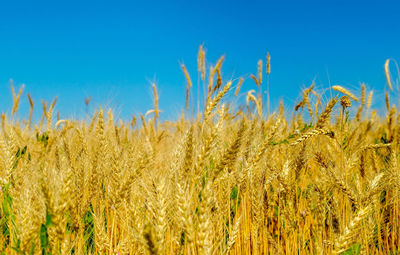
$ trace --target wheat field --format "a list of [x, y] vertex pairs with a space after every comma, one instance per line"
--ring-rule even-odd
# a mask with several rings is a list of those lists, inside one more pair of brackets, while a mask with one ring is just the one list
[[[269, 53], [264, 64], [260, 59], [256, 74], [244, 78], [254, 81], [254, 90], [241, 92], [242, 79], [230, 81], [222, 78], [223, 57], [206, 71], [205, 51], [200, 47], [198, 58], [198, 85], [205, 90], [202, 110], [192, 115], [190, 108], [199, 103], [192, 99], [195, 85], [186, 67], [182, 64], [183, 73], [187, 79], [186, 106], [177, 122], [161, 121], [157, 88], [153, 83], [154, 107], [143, 116], [133, 117], [129, 124], [115, 119], [111, 110], [99, 109], [88, 121], [60, 119], [53, 114], [56, 100], [49, 104], [43, 103], [43, 115], [39, 122], [31, 121], [35, 105], [28, 93], [31, 110], [28, 118], [16, 118], [23, 87], [17, 93], [12, 86], [13, 107], [10, 113], [2, 114], [0, 142], [1, 185], [0, 236], [0, 254], [399, 254], [400, 208], [399, 190], [400, 186], [399, 156], [400, 150], [400, 113], [395, 105], [391, 106], [390, 93], [385, 94], [387, 116], [381, 116], [371, 108], [373, 93], [363, 84], [357, 93], [336, 84], [323, 93], [313, 85], [302, 90], [302, 99], [292, 108], [284, 109], [283, 102], [275, 112], [270, 109], [269, 78], [271, 67]], [[385, 67], [389, 92], [393, 87], [387, 63]]]

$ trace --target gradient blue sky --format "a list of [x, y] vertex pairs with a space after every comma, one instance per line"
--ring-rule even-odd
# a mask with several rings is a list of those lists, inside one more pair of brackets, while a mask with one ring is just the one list
[[[196, 83], [196, 58], [199, 45], [204, 43], [208, 61], [214, 63], [222, 53], [226, 55], [223, 73], [225, 78], [234, 78], [256, 72], [258, 59], [264, 59], [267, 52], [271, 53], [271, 75], [270, 80], [272, 104], [276, 106], [282, 97], [286, 106], [292, 107], [301, 90], [315, 80], [319, 88], [327, 87], [330, 83], [343, 85], [355, 91], [359, 91], [359, 82], [366, 82], [369, 88], [376, 90], [376, 105], [386, 83], [383, 68], [386, 58], [400, 59], [400, 1], [198, 1], [108, 1], [0, 1], [0, 112], [8, 111], [11, 107], [10, 78], [14, 80], [16, 85], [27, 84], [23, 99], [22, 112], [27, 106], [26, 93], [30, 92], [39, 111], [41, 99], [49, 101], [55, 96], [59, 98], [56, 109], [65, 117], [81, 117], [85, 115], [84, 97], [93, 97], [91, 112], [98, 105], [112, 106], [120, 117], [127, 119], [133, 114], [143, 113], [152, 107], [151, 81], [157, 81], [163, 118], [174, 118], [184, 106], [185, 82], [179, 63], [184, 61]], [[249, 81], [244, 86], [244, 90], [252, 89], [255, 85]]]

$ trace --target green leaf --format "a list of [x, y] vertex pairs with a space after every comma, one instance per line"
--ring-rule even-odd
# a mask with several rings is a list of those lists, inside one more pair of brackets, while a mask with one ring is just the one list
[[341, 253], [341, 255], [359, 255], [361, 250], [361, 244], [357, 244], [359, 243], [352, 245], [349, 249]]
[[238, 187], [236, 186], [234, 186], [231, 191], [230, 198], [232, 200], [236, 200], [238, 195]]
[[91, 204], [90, 206], [90, 210], [88, 210], [85, 214], [83, 218], [83, 221], [85, 225], [84, 227], [84, 231], [83, 236], [84, 234], [85, 249], [85, 253], [90, 253], [94, 251], [95, 247], [94, 225], [93, 212], [92, 214], [93, 209]]
[[27, 148], [27, 146], [25, 145], [21, 152], [21, 156], [22, 155], [26, 154]]

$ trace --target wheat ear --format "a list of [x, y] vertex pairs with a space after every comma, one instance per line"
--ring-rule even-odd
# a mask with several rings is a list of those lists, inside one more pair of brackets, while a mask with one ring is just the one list
[[332, 85], [332, 89], [340, 92], [348, 96], [354, 100], [354, 101], [358, 101], [358, 98], [353, 94], [349, 91], [343, 87], [338, 85], [334, 85], [333, 87]]

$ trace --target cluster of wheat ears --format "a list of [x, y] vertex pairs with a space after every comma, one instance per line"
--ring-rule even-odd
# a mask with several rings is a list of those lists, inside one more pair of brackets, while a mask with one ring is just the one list
[[[135, 116], [130, 124], [114, 120], [112, 111], [98, 110], [89, 121], [52, 119], [56, 101], [50, 104], [43, 103], [43, 114], [40, 121], [32, 124], [33, 102], [28, 93], [31, 108], [28, 120], [16, 118], [23, 87], [16, 94], [12, 86], [13, 104], [11, 114], [1, 114], [0, 153], [0, 200], [0, 254], [342, 254], [399, 254], [400, 222], [400, 173], [399, 169], [400, 127], [400, 113], [395, 106], [390, 106], [389, 93], [386, 97], [387, 116], [383, 119], [370, 108], [373, 94], [362, 83], [360, 97], [340, 86], [334, 86], [329, 90], [338, 96], [329, 98], [323, 93], [318, 93], [313, 85], [303, 90], [301, 101], [286, 114], [282, 104], [274, 114], [269, 112], [268, 78], [270, 73], [270, 55], [266, 60], [266, 86], [263, 85], [263, 61], [258, 61], [258, 74], [249, 76], [255, 81], [255, 90], [240, 94], [242, 81], [225, 81], [221, 75], [222, 58], [206, 72], [205, 51], [200, 47], [198, 58], [198, 82], [204, 89], [204, 108], [190, 118], [185, 110], [176, 122], [159, 121], [159, 113], [157, 89], [154, 84], [154, 108], [137, 122]], [[187, 80], [186, 109], [191, 108], [192, 83], [188, 70], [181, 64]], [[388, 61], [385, 66], [389, 86], [392, 90]], [[246, 98], [244, 105], [239, 107], [236, 99], [242, 96]], [[261, 94], [267, 87], [266, 101]]]

